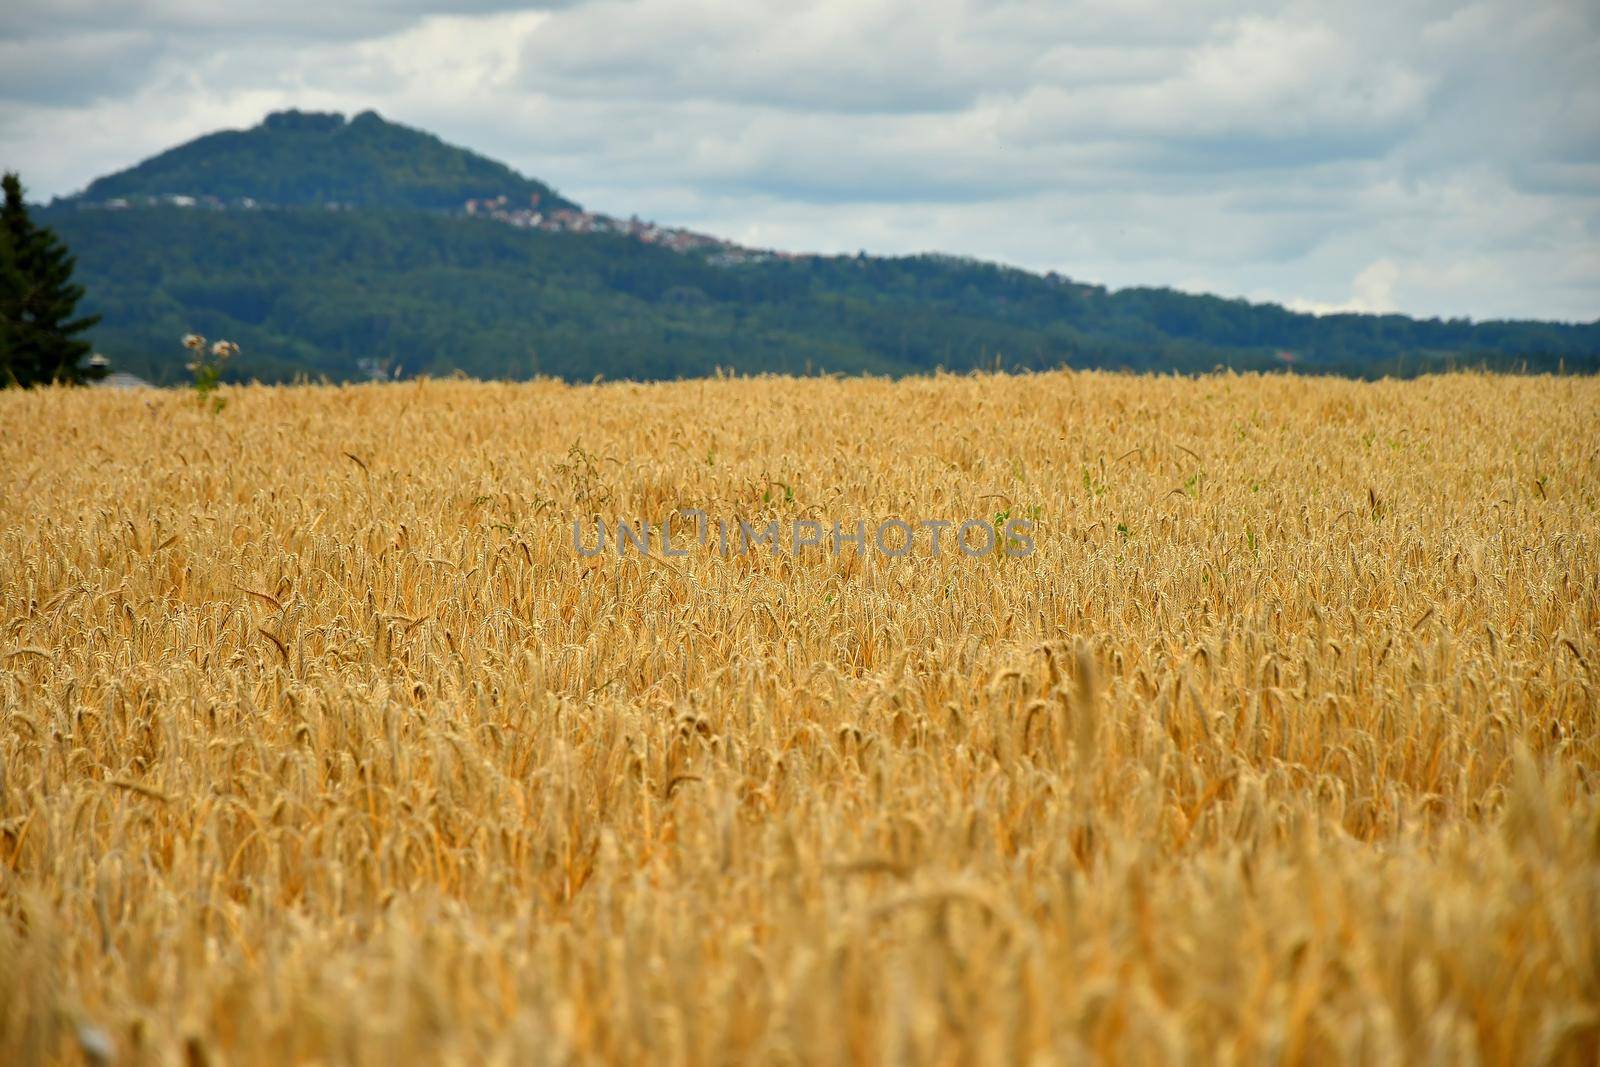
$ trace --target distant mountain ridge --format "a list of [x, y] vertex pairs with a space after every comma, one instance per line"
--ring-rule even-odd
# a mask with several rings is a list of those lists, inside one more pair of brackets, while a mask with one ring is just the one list
[[894, 257], [802, 255], [746, 249], [707, 235], [586, 212], [544, 184], [483, 156], [378, 116], [283, 111], [248, 130], [209, 134], [106, 178], [38, 212], [76, 253], [88, 311], [104, 315], [92, 338], [117, 369], [165, 384], [184, 378], [181, 336], [191, 331], [240, 343], [236, 375], [271, 380], [326, 376], [335, 380], [459, 370], [480, 377], [671, 378], [709, 374], [717, 370], [905, 374], [944, 369], [1090, 367], [1192, 372], [1219, 367], [1377, 377], [1473, 366], [1600, 372], [1600, 320], [1586, 324], [1420, 320], [1398, 315], [1308, 315], [1276, 306], [1148, 287], [1118, 290], [947, 255]]
[[211, 199], [228, 204], [252, 202], [271, 206], [459, 210], [466, 200], [504, 197], [519, 206], [537, 206], [545, 210], [576, 210], [578, 206], [546, 185], [482, 155], [446, 143], [434, 135], [383, 119], [375, 111], [363, 111], [347, 121], [342, 114], [289, 110], [269, 114], [262, 123], [249, 129], [221, 131], [197, 138], [125, 170], [95, 180], [81, 193], [63, 200], [87, 205], [186, 198]]

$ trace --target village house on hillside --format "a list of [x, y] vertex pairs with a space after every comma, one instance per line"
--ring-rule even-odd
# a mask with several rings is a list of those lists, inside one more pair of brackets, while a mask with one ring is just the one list
[[599, 213], [563, 208], [546, 213], [540, 211], [540, 194], [533, 194], [527, 207], [513, 207], [507, 196], [467, 199], [463, 205], [464, 214], [473, 217], [486, 218], [519, 228], [583, 234], [615, 234], [682, 253], [697, 250], [714, 250], [716, 265], [765, 261], [781, 254], [747, 249], [726, 240], [684, 229], [663, 226], [634, 217], [625, 220]]

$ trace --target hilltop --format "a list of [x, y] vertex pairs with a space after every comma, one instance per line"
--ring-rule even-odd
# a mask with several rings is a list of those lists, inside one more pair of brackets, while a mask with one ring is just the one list
[[128, 169], [98, 179], [66, 203], [123, 206], [139, 202], [209, 203], [215, 206], [351, 207], [389, 209], [457, 210], [469, 199], [503, 197], [517, 205], [572, 211], [578, 207], [545, 185], [482, 155], [448, 144], [432, 134], [388, 121], [369, 109], [348, 120], [341, 114], [290, 110], [271, 114], [251, 129], [216, 132], [178, 146]]
[[802, 255], [749, 248], [683, 229], [591, 212], [505, 165], [367, 111], [356, 115], [276, 112], [252, 129], [209, 134], [98, 181], [39, 212], [76, 252], [89, 310], [104, 316], [93, 340], [117, 368], [160, 383], [182, 379], [184, 356], [176, 341], [189, 330], [238, 341], [245, 352], [234, 373], [271, 381], [307, 375], [340, 379], [460, 371], [479, 377], [672, 378], [731, 370], [903, 374], [945, 369], [1099, 367], [1170, 371], [1286, 369], [1358, 376], [1405, 375], [1463, 365], [1544, 370], [1600, 371], [1600, 325], [1298, 314], [1276, 306], [1150, 287], [1118, 290], [947, 255], [896, 257]]

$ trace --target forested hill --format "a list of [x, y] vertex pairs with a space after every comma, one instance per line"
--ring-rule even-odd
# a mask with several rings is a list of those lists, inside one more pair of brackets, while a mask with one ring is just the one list
[[385, 120], [370, 110], [348, 121], [339, 113], [275, 112], [254, 128], [212, 133], [162, 153], [138, 165], [96, 180], [70, 201], [89, 204], [179, 198], [216, 201], [234, 207], [245, 201], [277, 206], [344, 206], [366, 208], [459, 210], [467, 199], [504, 196], [521, 207], [536, 204], [547, 210], [577, 207], [544, 185], [484, 156], [447, 144], [431, 134]]
[[[77, 254], [87, 308], [105, 315], [92, 340], [117, 368], [164, 383], [181, 380], [186, 357], [177, 340], [189, 330], [237, 341], [244, 351], [234, 373], [264, 379], [462, 372], [482, 377], [663, 378], [709, 374], [719, 367], [742, 371], [912, 373], [938, 368], [1093, 366], [1155, 370], [1282, 369], [1374, 376], [1469, 366], [1600, 371], [1600, 323], [1468, 322], [1357, 315], [1309, 316], [1279, 307], [1157, 289], [1115, 290], [953, 257], [793, 256], [742, 249], [693, 234], [588, 214], [511, 169], [367, 113], [353, 119], [289, 112], [248, 131], [203, 137], [37, 212]], [[469, 218], [474, 199], [500, 205]]]

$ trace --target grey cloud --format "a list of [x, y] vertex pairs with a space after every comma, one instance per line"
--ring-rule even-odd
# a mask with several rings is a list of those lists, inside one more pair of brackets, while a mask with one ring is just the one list
[[0, 39], [0, 100], [45, 107], [64, 107], [84, 104], [104, 95], [134, 91], [146, 84], [167, 56], [159, 37], [143, 30], [125, 29], [91, 32], [64, 38], [43, 48], [38, 41], [23, 39]]
[[189, 71], [214, 68], [218, 82], [283, 75], [296, 65], [282, 50], [302, 48], [306, 43], [351, 45], [399, 32], [428, 17], [502, 13], [532, 8], [557, 9], [562, 0], [532, 5], [504, 0], [479, 0], [451, 5], [432, 0], [364, 0], [358, 3], [326, 4], [297, 0], [220, 4], [190, 0], [169, 0], [159, 3], [97, 3], [81, 0], [23, 1], [0, 9], [0, 100], [54, 107], [82, 105], [150, 85], [180, 63]]
[[561, 96], [694, 100], [802, 111], [907, 113], [956, 110], [998, 86], [1021, 87], [1026, 75], [1015, 67], [1027, 51], [1020, 41], [972, 33], [966, 4], [935, 0], [916, 8], [866, 3], [850, 7], [849, 21], [794, 4], [643, 3], [588, 5], [563, 12], [529, 41], [524, 57], [524, 87]]
[[566, 2], [528, 3], [515, 0], [469, 0], [453, 4], [432, 0], [358, 0], [335, 4], [301, 0], [244, 0], [227, 4], [204, 0], [161, 0], [157, 2], [85, 0], [13, 0], [0, 14], [0, 38], [58, 40], [69, 36], [124, 30], [170, 34], [182, 41], [247, 34], [254, 39], [336, 41], [360, 40], [393, 32], [429, 15], [473, 15], [532, 9], [553, 9], [566, 6]]

